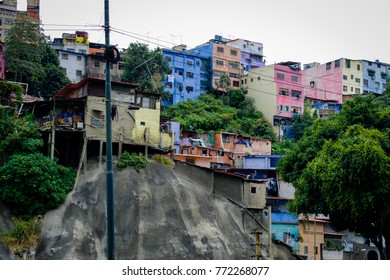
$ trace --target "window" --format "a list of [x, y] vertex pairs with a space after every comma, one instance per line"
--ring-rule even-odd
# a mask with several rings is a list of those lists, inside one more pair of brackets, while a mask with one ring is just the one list
[[251, 192], [252, 194], [256, 194], [256, 187], [251, 187]]
[[363, 85], [366, 86], [368, 86], [368, 80], [366, 79], [363, 80]]
[[229, 64], [229, 68], [231, 68], [238, 69], [239, 67], [239, 63], [237, 62], [229, 61], [228, 64]]
[[91, 126], [97, 128], [103, 128], [105, 126], [104, 119], [104, 115], [99, 111], [94, 111], [93, 109], [93, 112], [91, 116]]
[[258, 81], [261, 79], [259, 75], [257, 78]]
[[82, 57], [81, 56], [77, 56], [77, 61], [81, 61], [82, 59]]
[[329, 63], [326, 63], [326, 70], [330, 70], [331, 68], [331, 62], [327, 62]]
[[355, 88], [355, 92], [356, 94], [360, 94], [360, 88]]
[[201, 73], [200, 76], [201, 78], [206, 79], [208, 78], [208, 74], [204, 73]]
[[222, 60], [216, 60], [216, 64], [220, 66], [223, 66], [224, 65], [224, 61]]
[[68, 54], [63, 54], [65, 53], [61, 54], [61, 59], [66, 60], [68, 60]]
[[225, 143], [230, 143], [230, 139], [229, 135], [223, 134], [222, 135], [222, 141]]
[[357, 64], [357, 70], [360, 71], [360, 64]]
[[381, 66], [378, 62], [377, 64], [377, 68], [381, 68]]
[[292, 112], [292, 113], [296, 114], [300, 114], [301, 112], [301, 108], [299, 107], [293, 107], [291, 108]]
[[76, 76], [81, 77], [82, 75], [82, 71], [80, 70], [76, 70]]
[[80, 49], [79, 52], [83, 54], [86, 54], [86, 50], [82, 49]]
[[142, 99], [142, 107], [145, 108], [150, 108], [150, 98], [144, 97]]
[[382, 72], [381, 75], [381, 79], [387, 79], [387, 74]]
[[75, 52], [75, 49], [73, 48], [67, 48], [67, 51]]
[[292, 89], [291, 94], [292, 97], [301, 98], [301, 93], [302, 95], [301, 91], [293, 90]]
[[93, 67], [95, 68], [99, 68], [100, 66], [100, 62], [98, 61], [94, 61]]
[[343, 80], [347, 80], [347, 75], [343, 75]]
[[213, 71], [213, 76], [217, 78], [221, 78], [224, 74], [223, 72], [217, 71]]
[[165, 88], [172, 88], [172, 83], [165, 83]]
[[379, 82], [375, 82], [375, 86], [376, 90], [379, 89], [380, 85], [380, 83]]
[[351, 80], [355, 79], [354, 78], [354, 77], [351, 73]]
[[184, 70], [183, 69], [175, 68], [175, 74], [176, 72], [179, 76], [183, 76], [184, 72]]
[[351, 86], [351, 92], [355, 91], [354, 90], [353, 86], [352, 88]]
[[308, 246], [304, 246], [304, 255], [308, 255]]
[[346, 85], [343, 86], [343, 91], [346, 92], [348, 91], [346, 90], [348, 90]]
[[189, 92], [193, 92], [194, 88], [191, 86], [186, 86], [186, 90], [189, 94]]
[[277, 79], [282, 80], [284, 80], [284, 74], [281, 73], [277, 73]]
[[289, 93], [288, 89], [279, 89], [279, 94], [281, 95], [288, 96], [289, 94]]
[[237, 56], [237, 50], [233, 50], [232, 48], [231, 53], [232, 54], [230, 55]]
[[13, 25], [13, 19], [7, 18], [5, 18], [4, 21], [4, 25]]
[[291, 81], [296, 82], [298, 82], [298, 76], [293, 76], [295, 75], [291, 76]]
[[361, 81], [360, 78], [355, 78], [355, 82], [358, 83], [362, 82]]
[[240, 75], [235, 73], [229, 73], [229, 77], [232, 78], [240, 79]]
[[289, 106], [280, 104], [278, 106], [278, 110], [282, 112], [289, 112]]
[[240, 85], [239, 86], [239, 81], [233, 81], [232, 85], [233, 83], [233, 87], [239, 87]]
[[165, 56], [165, 60], [169, 62], [173, 59], [172, 58], [171, 56]]
[[194, 73], [190, 72], [186, 72], [186, 77], [189, 78], [193, 78], [194, 77]]
[[340, 59], [339, 59], [335, 61], [335, 68], [341, 67], [340, 66]]
[[198, 60], [196, 60], [196, 66], [200, 66], [201, 64], [202, 63]]
[[217, 47], [217, 52], [224, 53], [224, 48], [222, 47]]
[[187, 65], [189, 66], [193, 66], [194, 64], [194, 60], [187, 60]]
[[350, 68], [350, 60], [348, 59], [345, 60], [346, 64], [346, 68]]
[[368, 69], [368, 76], [373, 77], [375, 77], [375, 71], [371, 69]]

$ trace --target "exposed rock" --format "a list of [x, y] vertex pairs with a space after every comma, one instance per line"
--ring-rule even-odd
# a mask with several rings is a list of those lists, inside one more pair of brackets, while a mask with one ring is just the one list
[[[12, 228], [12, 217], [10, 212], [9, 209], [4, 206], [0, 200], [0, 234], [3, 233], [10, 231]], [[6, 246], [0, 242], [0, 260], [7, 260], [14, 259], [14, 257]]]
[[[115, 253], [116, 259], [251, 259], [254, 252], [254, 236], [249, 233], [258, 226], [244, 211], [224, 198], [217, 198], [208, 190], [179, 172], [172, 171], [165, 166], [157, 163], [151, 163], [138, 173], [131, 168], [127, 168], [122, 171], [115, 170], [114, 194], [115, 202]], [[106, 259], [106, 181], [104, 169], [87, 170], [79, 179], [78, 187], [69, 194], [64, 205], [47, 213], [43, 221], [42, 234], [36, 253], [36, 259]]]

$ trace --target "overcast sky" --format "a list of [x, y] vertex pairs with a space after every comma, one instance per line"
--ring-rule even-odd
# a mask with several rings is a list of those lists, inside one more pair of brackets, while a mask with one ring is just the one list
[[[206, 42], [217, 34], [230, 39], [238, 38], [263, 43], [267, 65], [284, 61], [295, 61], [303, 63], [314, 62], [323, 63], [343, 57], [354, 59], [379, 60], [390, 64], [390, 51], [389, 22], [390, 0], [382, 0], [360, 1], [356, 0], [329, 0], [325, 1], [313, 0], [246, 0], [242, 1], [220, 0], [200, 0], [194, 1], [172, 0], [140, 0], [134, 1], [110, 0], [110, 42], [124, 49], [132, 42], [148, 43], [153, 50], [158, 45], [163, 48], [170, 48], [174, 45], [185, 44], [190, 48]], [[100, 26], [104, 25], [104, 0], [41, 0], [40, 14], [45, 34], [60, 38], [62, 33], [84, 30], [89, 32], [91, 42], [105, 43], [104, 30]]]

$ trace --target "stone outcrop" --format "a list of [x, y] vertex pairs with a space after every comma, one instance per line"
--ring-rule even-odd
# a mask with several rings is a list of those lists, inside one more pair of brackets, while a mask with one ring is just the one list
[[[127, 168], [121, 171], [114, 170], [115, 226], [115, 259], [190, 259], [253, 259], [254, 251], [254, 236], [249, 233], [259, 226], [252, 219], [238, 207], [222, 197], [215, 197], [207, 187], [198, 184], [179, 172], [172, 171], [163, 165], [152, 162], [138, 173], [131, 168]], [[81, 175], [78, 185], [68, 196], [65, 203], [61, 207], [46, 214], [42, 226], [41, 239], [36, 252], [36, 259], [106, 259], [106, 185], [105, 170], [96, 168]]]

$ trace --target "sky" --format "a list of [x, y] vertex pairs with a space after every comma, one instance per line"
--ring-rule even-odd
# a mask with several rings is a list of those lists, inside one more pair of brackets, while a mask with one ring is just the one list
[[[109, 0], [110, 44], [126, 49], [132, 41], [149, 44], [150, 48], [171, 48], [175, 45], [186, 44], [188, 49], [204, 43], [218, 35], [231, 39], [241, 38], [263, 44], [265, 60], [267, 65], [285, 61], [294, 61], [304, 63], [316, 62], [324, 63], [343, 57], [353, 59], [379, 60], [390, 64], [390, 42], [388, 22], [390, 7], [390, 1], [386, 0], [361, 1], [357, 0], [329, 0], [325, 1], [313, 0], [246, 0], [242, 1], [220, 0], [200, 0], [194, 1], [172, 0], [125, 0]], [[104, 26], [104, 0], [41, 0], [40, 15], [45, 34], [55, 38], [61, 37], [62, 33], [73, 33], [77, 30], [89, 32], [90, 42], [105, 43]]]

